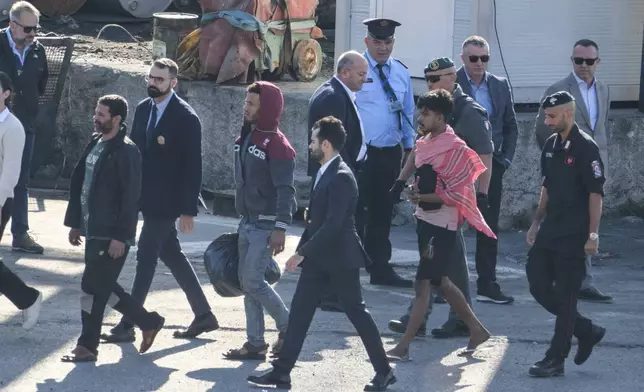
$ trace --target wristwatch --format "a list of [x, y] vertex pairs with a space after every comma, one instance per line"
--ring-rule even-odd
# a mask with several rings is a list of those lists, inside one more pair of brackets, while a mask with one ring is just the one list
[[592, 232], [592, 233], [589, 234], [589, 239], [593, 241], [599, 240], [598, 239], [599, 237], [597, 233]]

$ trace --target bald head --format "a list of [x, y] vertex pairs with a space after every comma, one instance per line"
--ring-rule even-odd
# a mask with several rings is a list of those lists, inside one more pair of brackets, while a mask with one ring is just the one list
[[356, 92], [360, 90], [366, 79], [368, 67], [367, 61], [362, 54], [356, 51], [349, 51], [344, 53], [339, 57], [336, 69], [336, 77], [346, 85], [351, 91]]

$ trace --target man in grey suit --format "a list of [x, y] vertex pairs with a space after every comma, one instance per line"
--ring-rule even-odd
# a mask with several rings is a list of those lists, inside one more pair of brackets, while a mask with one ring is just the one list
[[[610, 106], [610, 96], [608, 86], [595, 78], [595, 73], [600, 62], [598, 45], [594, 41], [587, 39], [581, 39], [574, 44], [571, 59], [573, 70], [567, 77], [551, 85], [545, 92], [541, 100], [555, 92], [563, 90], [570, 92], [577, 102], [575, 117], [575, 121], [578, 127], [593, 137], [599, 149], [602, 160], [607, 168], [608, 164], [607, 138], [606, 129], [608, 113]], [[591, 258], [589, 255], [586, 260], [586, 274], [580, 290], [578, 298], [582, 300], [610, 303], [613, 297], [604, 294], [595, 287], [591, 270]], [[553, 131], [544, 122], [545, 115], [543, 109], [540, 109], [536, 120], [535, 129], [536, 141], [542, 150], [546, 141]]]
[[[501, 205], [503, 178], [504, 173], [511, 165], [515, 152], [518, 135], [518, 131], [512, 95], [508, 79], [487, 72], [490, 50], [488, 42], [480, 36], [470, 36], [463, 42], [461, 58], [464, 65], [457, 72], [457, 82], [465, 93], [486, 109], [491, 126], [494, 149], [490, 182], [487, 197], [487, 206], [485, 198], [478, 197], [479, 207], [487, 223], [498, 237], [498, 223]], [[478, 277], [477, 282], [477, 301], [499, 304], [509, 304], [514, 301], [513, 297], [505, 295], [496, 281], [496, 270], [498, 247], [498, 240], [478, 232], [475, 258]]]

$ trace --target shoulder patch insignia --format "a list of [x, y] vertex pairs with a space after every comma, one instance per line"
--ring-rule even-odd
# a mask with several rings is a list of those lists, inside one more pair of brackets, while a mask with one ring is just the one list
[[593, 174], [595, 178], [599, 178], [602, 177], [602, 170], [599, 161], [596, 160], [591, 163], [592, 171], [593, 169]]
[[398, 59], [394, 58], [394, 60], [401, 64], [405, 69], [409, 69], [408, 68], [403, 62]]

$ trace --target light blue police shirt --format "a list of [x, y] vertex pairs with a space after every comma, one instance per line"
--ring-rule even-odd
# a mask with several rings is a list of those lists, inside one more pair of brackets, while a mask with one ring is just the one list
[[[404, 149], [410, 149], [414, 147], [415, 133], [413, 128], [401, 115], [402, 127], [400, 131], [399, 114], [390, 111], [390, 98], [385, 92], [376, 67], [377, 63], [365, 50], [364, 55], [369, 64], [367, 79], [373, 82], [365, 83], [360, 91], [356, 95], [356, 104], [364, 126], [366, 144], [376, 147], [392, 147], [397, 145], [402, 141]], [[390, 57], [383, 67], [383, 71], [403, 108], [403, 112], [413, 124], [414, 102], [410, 75], [406, 67], [401, 63]]]

